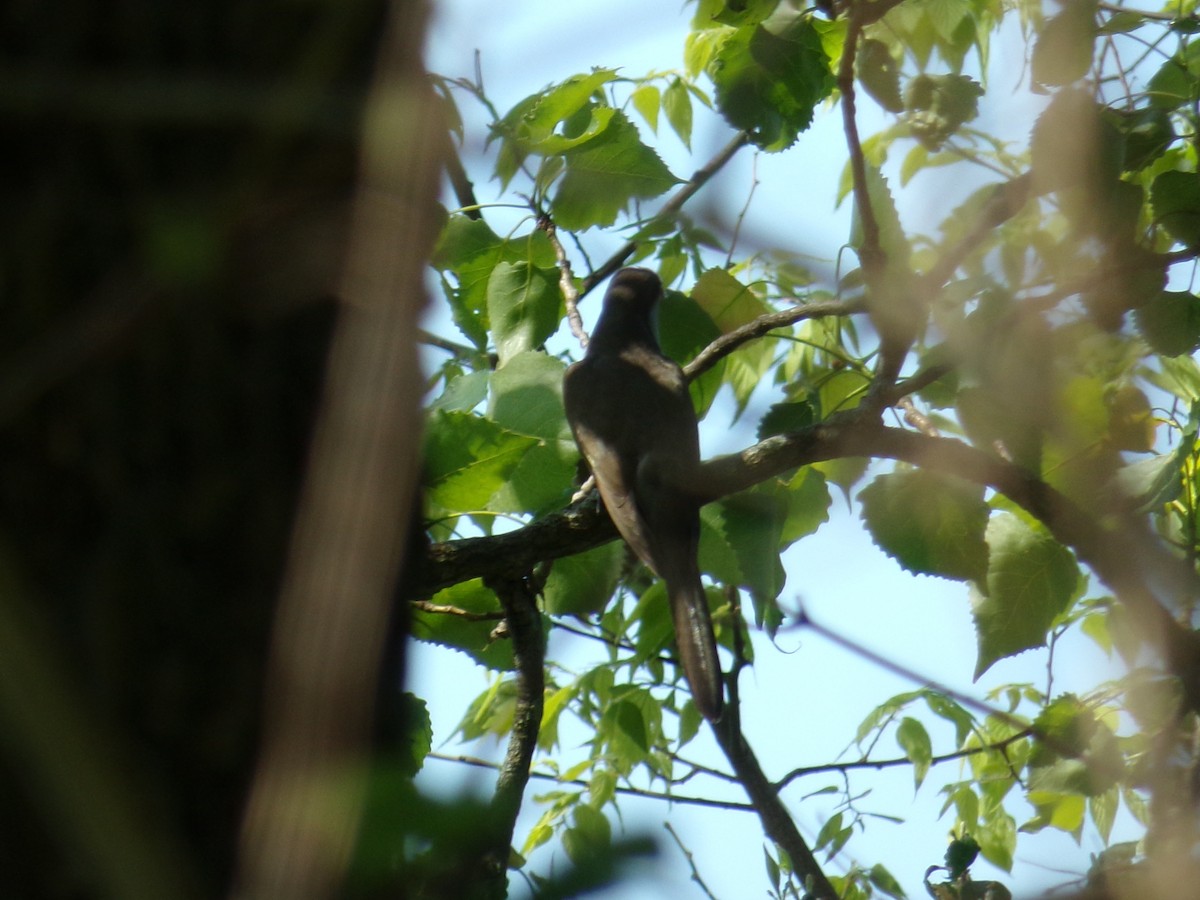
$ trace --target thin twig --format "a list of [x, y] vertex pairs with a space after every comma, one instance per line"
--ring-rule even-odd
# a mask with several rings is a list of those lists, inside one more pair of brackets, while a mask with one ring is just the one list
[[559, 284], [564, 300], [569, 327], [579, 341], [582, 348], [586, 350], [589, 340], [578, 309], [579, 292], [576, 287], [571, 265], [561, 242], [558, 238], [556, 228], [549, 215], [542, 213], [537, 217], [537, 227], [544, 232], [553, 248], [560, 273]]
[[789, 309], [763, 315], [715, 339], [684, 367], [684, 371], [689, 380], [697, 378], [738, 347], [771, 331], [806, 319], [845, 316], [863, 311], [864, 306], [858, 301], [825, 301], [798, 305]]
[[684, 844], [669, 822], [663, 822], [664, 827], [671, 836], [687, 861], [691, 872], [691, 880], [697, 883], [706, 896], [712, 900], [716, 900], [715, 896], [708, 887], [701, 876], [695, 862], [694, 855]]
[[[795, 768], [776, 783], [780, 791], [793, 781], [801, 777], [828, 772], [844, 773], [850, 771], [866, 769], [878, 770], [895, 767], [912, 765], [912, 760], [907, 757], [900, 757], [881, 760], [864, 759], [847, 763], [831, 763]], [[1035, 736], [1032, 728], [1027, 728], [994, 743], [961, 749], [948, 753], [931, 757], [929, 765], [936, 765], [994, 751], [999, 752], [1011, 744], [1024, 739]]]
[[[616, 793], [650, 800], [743, 812], [755, 812], [754, 807], [748, 803], [737, 801], [727, 801], [697, 796], [684, 795], [643, 789], [627, 785], [618, 785], [614, 787]], [[433, 758], [441, 761], [455, 763], [493, 770], [499, 770], [501, 764], [473, 756], [444, 754], [436, 751], [428, 753], [427, 758]], [[529, 777], [533, 779], [588, 788], [592, 786], [591, 782], [582, 778], [565, 779], [555, 775], [531, 770]]]
[[437, 604], [424, 600], [413, 600], [412, 604], [413, 608], [430, 614], [447, 615], [457, 617], [467, 621], [495, 621], [505, 618], [505, 614], [500, 611], [496, 611], [481, 613], [469, 611], [451, 605]]

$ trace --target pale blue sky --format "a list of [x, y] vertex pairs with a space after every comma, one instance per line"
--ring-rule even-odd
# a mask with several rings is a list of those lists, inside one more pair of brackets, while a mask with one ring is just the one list
[[[858, 520], [859, 509], [837, 494], [828, 524], [788, 552], [785, 597], [800, 598], [813, 618], [905, 666], [980, 699], [991, 686], [1016, 680], [1045, 684], [1045, 651], [999, 662], [974, 686], [975, 641], [965, 584], [908, 575], [873, 545]], [[679, 67], [692, 7], [614, 0], [567, 5], [555, 0], [441, 0], [428, 55], [429, 69], [447, 76], [471, 76], [479, 48], [486, 89], [501, 112], [541, 87], [594, 66], [619, 66], [632, 75]], [[795, 767], [835, 761], [849, 743], [861, 718], [880, 701], [916, 686], [859, 660], [809, 632], [782, 636], [777, 650], [759, 635], [756, 667], [741, 680], [745, 731], [769, 776], [777, 777]], [[695, 201], [731, 219], [740, 209], [755, 173], [761, 182], [748, 218], [747, 233], [757, 240], [816, 258], [816, 269], [829, 271], [849, 229], [848, 208], [835, 209], [835, 191], [845, 156], [839, 111], [824, 111], [794, 149], [771, 157], [744, 151]], [[683, 857], [661, 826], [666, 818], [678, 832], [712, 892], [723, 899], [765, 896], [761, 825], [751, 814], [621, 799], [622, 823], [609, 813], [615, 830], [648, 831], [661, 842], [661, 857], [605, 896], [628, 898], [700, 896]], [[926, 867], [940, 863], [952, 819], [937, 819], [941, 805], [936, 786], [959, 775], [936, 767], [914, 799], [911, 769], [854, 773], [853, 792], [872, 791], [857, 807], [906, 819], [904, 826], [876, 820], [847, 846], [858, 862], [886, 864], [913, 898], [925, 895], [920, 881]], [[442, 745], [489, 676], [461, 655], [419, 646], [412, 655], [412, 688], [430, 702], [437, 748], [499, 759], [503, 747]], [[1000, 878], [1017, 891], [1061, 883], [1083, 874], [1101, 844], [1088, 832], [1080, 848], [1066, 835], [1046, 832], [1019, 842], [1016, 868], [1011, 877], [982, 862], [974, 869], [976, 878]], [[998, 79], [1016, 78], [1022, 69], [1021, 44], [1008, 38], [994, 47], [993, 80], [981, 128], [1002, 130], [1021, 142], [1040, 102]], [[901, 214], [908, 228], [928, 231], [972, 186], [949, 180], [945, 169], [917, 177], [906, 192]], [[685, 178], [732, 136], [726, 124], [697, 110], [693, 158], [666, 132], [657, 147], [675, 173]], [[1071, 638], [1059, 646], [1055, 690], [1083, 690], [1112, 673], [1086, 640]], [[799, 797], [841, 780], [830, 774], [793, 783], [784, 796], [810, 840], [837, 803], [837, 796]], [[701, 433], [706, 456], [752, 444], [754, 418], [730, 428], [728, 415], [714, 409]], [[428, 790], [491, 789], [487, 773], [430, 760], [420, 781]], [[479, 158], [486, 132], [470, 100], [459, 100], [469, 117], [466, 156], [482, 203], [500, 196]], [[581, 639], [560, 634], [552, 638], [550, 656], [583, 667], [592, 651]], [[686, 749], [689, 756], [723, 769], [723, 757], [707, 733]], [[532, 781], [516, 841], [518, 847], [541, 810], [531, 799], [548, 785]], [[743, 800], [739, 787], [694, 780], [686, 792]], [[954, 750], [950, 726], [930, 724], [935, 754]], [[583, 237], [594, 261], [616, 244], [590, 232]], [[881, 127], [885, 119], [867, 103], [865, 134]], [[901, 756], [893, 740], [884, 738], [875, 756]], [[552, 867], [544, 849], [530, 859], [535, 872]], [[434, 312], [430, 326], [454, 335], [445, 315]], [[843, 871], [851, 857], [841, 856], [828, 865], [832, 872]], [[590, 326], [598, 304], [589, 301], [582, 312]], [[488, 212], [489, 222], [506, 222], [502, 214]]]

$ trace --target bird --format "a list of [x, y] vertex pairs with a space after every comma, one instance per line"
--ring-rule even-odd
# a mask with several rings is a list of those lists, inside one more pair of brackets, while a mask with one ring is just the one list
[[563, 385], [564, 407], [574, 438], [594, 477], [602, 502], [622, 538], [642, 561], [665, 582], [682, 666], [698, 710], [710, 723], [720, 721], [723, 703], [723, 685], [712, 621], [697, 562], [701, 504], [691, 488], [697, 483], [700, 459], [697, 419], [681, 366], [663, 354], [657, 338], [656, 312], [664, 290], [658, 275], [648, 268], [630, 267], [616, 272], [604, 297], [602, 311], [582, 359], [566, 369]]

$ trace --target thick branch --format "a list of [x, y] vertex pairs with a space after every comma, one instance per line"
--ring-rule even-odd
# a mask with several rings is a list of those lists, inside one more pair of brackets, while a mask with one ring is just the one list
[[488, 581], [488, 586], [495, 591], [505, 611], [517, 670], [516, 685], [517, 689], [516, 708], [505, 759], [501, 766], [492, 804], [492, 847], [484, 858], [484, 879], [492, 896], [505, 897], [506, 871], [515, 823], [529, 777], [543, 712], [545, 643], [535, 594], [526, 578], [503, 578]]

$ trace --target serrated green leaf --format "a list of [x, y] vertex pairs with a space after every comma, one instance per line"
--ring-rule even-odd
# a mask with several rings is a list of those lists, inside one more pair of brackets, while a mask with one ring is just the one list
[[568, 230], [582, 230], [596, 226], [611, 225], [632, 200], [657, 197], [679, 182], [654, 151], [641, 142], [636, 127], [618, 110], [601, 134], [581, 146], [564, 152], [565, 170], [552, 203], [552, 215], [557, 225]]
[[[694, 300], [674, 291], [667, 291], [659, 307], [659, 336], [664, 354], [683, 365], [721, 334], [720, 330], [707, 314]], [[698, 416], [702, 418], [711, 405], [722, 385], [726, 364], [724, 360], [691, 382], [689, 388]]]
[[813, 467], [805, 467], [796, 473], [788, 483], [790, 493], [788, 512], [780, 537], [780, 550], [785, 549], [799, 539], [813, 533], [823, 524], [829, 520], [829, 511], [832, 501], [825, 476]]
[[[866, 169], [866, 185], [871, 207], [878, 230], [879, 246], [887, 256], [889, 267], [898, 273], [906, 271], [911, 254], [911, 246], [902, 225], [886, 179], [877, 167], [868, 165]], [[865, 240], [860, 217], [854, 213], [849, 244], [857, 250], [862, 250]]]
[[383, 726], [381, 740], [389, 759], [393, 759], [400, 772], [409, 777], [415, 776], [421, 769], [432, 747], [433, 730], [426, 701], [409, 692], [387, 695], [380, 700], [380, 714]]
[[1010, 513], [992, 516], [986, 531], [989, 559], [985, 594], [973, 593], [972, 605], [979, 646], [978, 659], [974, 677], [978, 678], [997, 660], [1043, 645], [1052, 621], [1065, 610], [1074, 594], [1079, 577], [1079, 569], [1072, 554], [1047, 534], [1035, 530]]
[[782, 590], [786, 576], [778, 554], [788, 510], [788, 492], [777, 488], [774, 483], [768, 482], [719, 501], [717, 505], [724, 537], [736, 555], [743, 578], [740, 584], [751, 590], [759, 602], [774, 600]]
[[989, 513], [981, 487], [925, 470], [915, 470], [881, 475], [859, 494], [863, 519], [875, 543], [908, 571], [963, 580], [984, 580], [988, 565], [988, 547], [984, 539]]
[[767, 437], [799, 431], [816, 423], [816, 411], [811, 402], [805, 400], [784, 402], [773, 404], [760, 420], [757, 431], [757, 437], [760, 441]]
[[429, 501], [445, 510], [467, 512], [485, 509], [490, 498], [503, 484], [524, 455], [539, 442], [536, 438], [514, 433], [486, 419], [464, 412], [434, 411], [428, 418], [424, 449], [426, 494]]
[[1200, 174], [1173, 170], [1162, 173], [1151, 183], [1150, 198], [1156, 222], [1178, 241], [1190, 247], [1200, 247]]
[[1167, 356], [1179, 356], [1192, 353], [1200, 346], [1200, 299], [1189, 292], [1163, 291], [1157, 298], [1135, 310], [1134, 317], [1139, 333], [1144, 337], [1154, 352]]
[[706, 70], [715, 84], [718, 109], [732, 126], [750, 133], [756, 145], [771, 152], [786, 149], [811, 122], [815, 106], [832, 92], [835, 82], [820, 36], [807, 16], [782, 9], [763, 24], [740, 27], [727, 34], [710, 60]]

